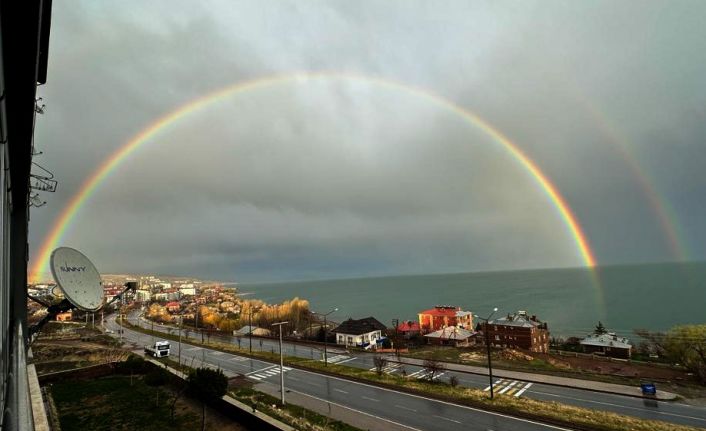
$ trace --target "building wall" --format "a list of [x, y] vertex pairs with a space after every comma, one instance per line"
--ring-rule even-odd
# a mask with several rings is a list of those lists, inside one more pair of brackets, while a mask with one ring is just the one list
[[358, 335], [352, 334], [336, 333], [336, 344], [340, 345], [355, 346], [361, 345], [365, 343], [374, 343], [377, 339], [381, 338], [381, 331], [377, 330], [369, 333]]
[[549, 349], [549, 331], [545, 329], [540, 329], [536, 327], [529, 328], [501, 325], [484, 325], [484, 327], [489, 326], [488, 335], [491, 346], [503, 348], [517, 348], [537, 352], [547, 353]]
[[601, 354], [608, 357], [628, 359], [631, 357], [631, 349], [618, 348], [614, 347], [602, 346], [586, 345], [582, 345], [583, 351], [586, 353], [594, 353]]

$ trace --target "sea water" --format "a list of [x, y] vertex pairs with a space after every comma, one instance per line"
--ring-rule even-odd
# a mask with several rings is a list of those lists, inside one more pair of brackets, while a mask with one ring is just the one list
[[311, 309], [318, 312], [327, 312], [336, 307], [340, 309], [329, 317], [335, 321], [372, 316], [390, 326], [392, 319], [416, 320], [418, 312], [439, 305], [455, 305], [485, 318], [495, 306], [499, 309], [495, 316], [522, 310], [547, 322], [553, 335], [563, 336], [584, 335], [592, 330], [600, 319], [608, 329], [629, 337], [635, 329], [665, 330], [677, 324], [706, 323], [706, 262], [670, 263], [598, 267], [592, 270], [582, 268], [396, 276], [267, 284], [242, 284], [238, 286], [239, 292], [249, 294], [246, 298], [257, 298], [269, 302], [279, 302], [296, 296], [310, 301]]

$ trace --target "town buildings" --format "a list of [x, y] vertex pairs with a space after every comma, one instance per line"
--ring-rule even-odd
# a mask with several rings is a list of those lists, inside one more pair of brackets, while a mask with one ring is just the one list
[[472, 330], [473, 326], [473, 317], [471, 311], [462, 311], [460, 307], [452, 306], [446, 306], [438, 305], [431, 309], [423, 311], [418, 314], [420, 329], [422, 334], [437, 331], [446, 327], [454, 326], [465, 329]]
[[546, 323], [540, 321], [535, 315], [529, 316], [526, 311], [518, 311], [517, 313], [509, 314], [504, 317], [492, 320], [479, 326], [483, 331], [487, 331], [487, 335], [490, 345], [494, 347], [507, 348], [516, 348], [545, 353], [549, 351], [549, 331]]
[[476, 333], [459, 327], [449, 326], [425, 335], [424, 336], [429, 344], [448, 345], [459, 347], [465, 347], [475, 343], [474, 336]]
[[580, 341], [582, 348], [585, 353], [591, 353], [598, 354], [610, 357], [629, 359], [631, 356], [631, 352], [632, 346], [627, 338], [619, 337], [614, 333], [606, 333], [604, 334], [592, 334]]
[[410, 321], [403, 321], [397, 326], [396, 331], [397, 329], [397, 334], [407, 339], [416, 336], [420, 334], [421, 330], [420, 324], [418, 322]]
[[377, 341], [382, 339], [382, 332], [386, 329], [385, 325], [380, 322], [376, 319], [372, 317], [354, 320], [350, 318], [342, 323], [332, 331], [335, 335], [336, 340], [336, 344], [350, 346], [355, 346], [366, 347], [369, 345], [376, 345]]

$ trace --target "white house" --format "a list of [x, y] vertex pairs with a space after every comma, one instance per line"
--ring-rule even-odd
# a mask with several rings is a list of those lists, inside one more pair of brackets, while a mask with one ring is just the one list
[[360, 346], [364, 347], [370, 345], [375, 345], [377, 341], [382, 338], [382, 331], [387, 328], [381, 323], [373, 317], [367, 317], [367, 318], [355, 320], [350, 318], [342, 323], [332, 331], [336, 337], [336, 344], [350, 346]]

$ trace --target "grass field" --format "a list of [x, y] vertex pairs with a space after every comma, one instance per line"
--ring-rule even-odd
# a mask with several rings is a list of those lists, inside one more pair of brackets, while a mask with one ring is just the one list
[[160, 390], [160, 404], [156, 405], [157, 389], [147, 386], [138, 376], [132, 379], [128, 376], [112, 376], [86, 381], [69, 381], [56, 383], [51, 386], [51, 393], [58, 411], [62, 431], [81, 430], [131, 430], [135, 429], [146, 430], [189, 430], [200, 429], [201, 421], [200, 415], [184, 409], [177, 409], [175, 420], [171, 421], [166, 391]]

